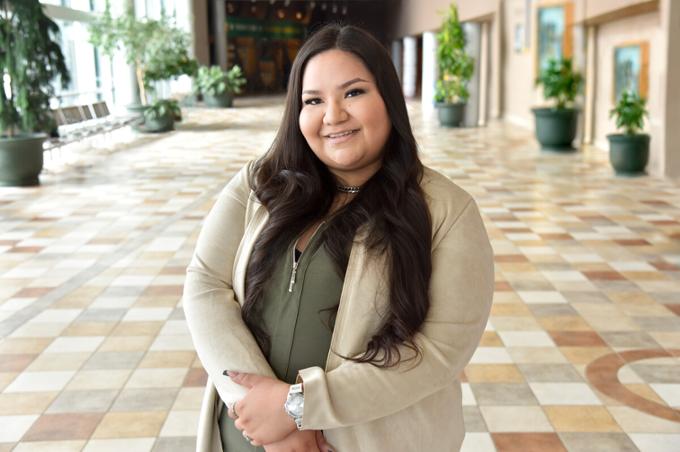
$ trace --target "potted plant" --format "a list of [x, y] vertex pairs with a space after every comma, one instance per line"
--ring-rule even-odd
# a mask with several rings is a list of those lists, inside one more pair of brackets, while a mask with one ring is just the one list
[[643, 129], [644, 121], [644, 116], [649, 114], [646, 108], [646, 100], [633, 91], [624, 91], [619, 98], [615, 106], [610, 112], [610, 117], [615, 117], [617, 129], [623, 129], [624, 133], [607, 135], [610, 147], [610, 161], [617, 174], [624, 175], [636, 175], [643, 174], [649, 158], [649, 148], [650, 138], [649, 134], [638, 132]]
[[241, 87], [247, 83], [241, 69], [238, 65], [234, 65], [229, 71], [225, 72], [218, 66], [214, 66], [208, 67], [204, 66], [199, 68], [196, 79], [197, 89], [202, 95], [206, 105], [213, 107], [221, 107], [223, 108], [232, 107], [233, 103], [233, 94], [241, 93]]
[[140, 129], [146, 132], [157, 133], [170, 131], [174, 129], [174, 123], [180, 112], [178, 101], [171, 99], [162, 99], [154, 102], [144, 110], [144, 123]]
[[0, 0], [0, 185], [9, 186], [39, 185], [39, 175], [43, 167], [43, 142], [47, 136], [45, 132], [53, 130], [55, 125], [50, 113], [50, 99], [54, 94], [53, 81], [57, 76], [65, 88], [71, 80], [58, 41], [59, 29], [56, 23], [46, 16], [38, 0]]
[[104, 13], [90, 25], [90, 42], [101, 49], [104, 54], [111, 56], [122, 47], [125, 51], [127, 63], [135, 67], [137, 85], [142, 106], [129, 106], [130, 110], [143, 112], [149, 103], [149, 97], [153, 97], [153, 83], [184, 75], [196, 75], [197, 62], [188, 56], [187, 50], [190, 46], [190, 37], [186, 32], [174, 26], [164, 13], [160, 20], [136, 18], [132, 9], [128, 7], [122, 16], [115, 18], [111, 15], [109, 2], [107, 1]]
[[573, 150], [572, 143], [575, 137], [577, 128], [578, 111], [573, 105], [575, 99], [580, 90], [582, 82], [582, 75], [573, 69], [572, 60], [567, 58], [550, 59], [536, 80], [536, 84], [543, 87], [544, 99], [555, 102], [553, 106], [532, 109], [535, 116], [537, 138], [543, 149], [551, 149], [560, 151], [567, 150]]
[[474, 67], [474, 60], [465, 51], [465, 35], [458, 18], [456, 6], [452, 4], [448, 14], [443, 23], [441, 31], [437, 35], [438, 46], [437, 51], [437, 61], [439, 73], [439, 79], [436, 84], [435, 99], [440, 125], [451, 127], [459, 126], [464, 116], [466, 102], [469, 96], [467, 85], [473, 73]]

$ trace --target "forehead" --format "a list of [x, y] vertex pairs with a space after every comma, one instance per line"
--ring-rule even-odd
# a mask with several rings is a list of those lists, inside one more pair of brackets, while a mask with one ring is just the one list
[[352, 53], [337, 49], [333, 49], [322, 52], [316, 55], [307, 62], [303, 76], [303, 89], [321, 89], [325, 87], [335, 87], [340, 84], [349, 80], [359, 77], [365, 80], [374, 81], [374, 77], [368, 69], [360, 59]]

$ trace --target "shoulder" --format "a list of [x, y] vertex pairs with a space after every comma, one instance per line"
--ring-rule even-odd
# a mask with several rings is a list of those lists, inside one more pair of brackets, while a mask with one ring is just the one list
[[447, 216], [459, 214], [473, 199], [469, 193], [449, 179], [447, 176], [429, 167], [424, 167], [423, 177], [420, 184], [431, 212], [432, 216]]
[[440, 239], [460, 221], [476, 221], [481, 220], [477, 206], [472, 196], [465, 190], [456, 184], [443, 174], [429, 167], [425, 167], [421, 181], [421, 185], [430, 213], [432, 225], [433, 245], [437, 244]]
[[254, 193], [251, 187], [252, 174], [255, 161], [251, 160], [244, 165], [230, 180], [224, 188], [222, 192], [222, 196], [228, 196], [233, 198], [245, 207], [254, 197]]

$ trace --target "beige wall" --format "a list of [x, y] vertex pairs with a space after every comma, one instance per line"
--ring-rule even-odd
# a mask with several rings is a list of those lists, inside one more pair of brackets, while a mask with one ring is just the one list
[[505, 22], [503, 29], [502, 49], [503, 53], [502, 84], [502, 93], [503, 117], [508, 121], [526, 128], [533, 128], [533, 118], [530, 110], [532, 106], [539, 105], [542, 101], [540, 93], [534, 86], [534, 67], [533, 54], [530, 49], [522, 50], [517, 53], [514, 49], [514, 36], [516, 23], [525, 23], [526, 13], [526, 0], [504, 0], [503, 5], [503, 15]]
[[649, 173], [661, 174], [663, 156], [661, 155], [663, 139], [663, 106], [661, 102], [665, 91], [664, 81], [665, 75], [664, 37], [661, 25], [661, 14], [657, 11], [599, 25], [596, 39], [598, 55], [596, 69], [597, 73], [594, 118], [594, 131], [595, 145], [604, 150], [608, 150], [607, 134], [616, 132], [615, 122], [609, 116], [609, 111], [613, 106], [613, 69], [614, 47], [620, 44], [643, 41], [649, 41], [649, 89], [647, 106], [650, 114], [644, 129], [651, 134]]
[[492, 19], [490, 18], [500, 10], [501, 0], [403, 0], [400, 4], [400, 10], [397, 22], [392, 32], [395, 39], [411, 35], [418, 35], [426, 31], [433, 31], [438, 29], [451, 3], [457, 4], [459, 13], [459, 19], [463, 21]]
[[[680, 53], [677, 46], [680, 41], [680, 3], [676, 0], [663, 0], [661, 7], [663, 28], [667, 36], [665, 44], [664, 55], [666, 62], [665, 79], [666, 91], [662, 99], [665, 114], [664, 123], [664, 138], [663, 142], [664, 158], [664, 174], [676, 178], [680, 178]], [[672, 42], [676, 43], [671, 47]]]

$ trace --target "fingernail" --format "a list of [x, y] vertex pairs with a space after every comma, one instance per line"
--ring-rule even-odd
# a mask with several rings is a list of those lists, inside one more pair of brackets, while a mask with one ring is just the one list
[[224, 370], [223, 373], [224, 376], [228, 376], [228, 373], [231, 371], [227, 370]]

